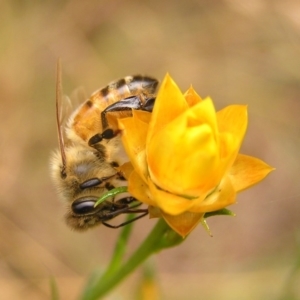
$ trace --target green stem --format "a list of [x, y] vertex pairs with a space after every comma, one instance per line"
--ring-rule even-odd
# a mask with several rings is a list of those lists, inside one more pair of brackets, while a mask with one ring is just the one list
[[[91, 275], [87, 283], [83, 292], [83, 296], [84, 295], [91, 289], [92, 289], [95, 283], [96, 282], [100, 280], [101, 277], [101, 281], [104, 280], [104, 277], [109, 276], [120, 266], [125, 252], [126, 250], [126, 246], [131, 233], [133, 227], [133, 223], [129, 223], [128, 225], [123, 227], [117, 241], [113, 255], [110, 263], [107, 269], [106, 270], [104, 274], [103, 271], [100, 277], [97, 271], [96, 273], [95, 273]], [[134, 217], [134, 214], [129, 214], [127, 217], [127, 221], [128, 221]]]
[[[107, 269], [102, 278], [103, 279], [104, 277], [108, 277], [115, 272], [116, 269], [121, 265], [124, 254], [126, 250], [126, 246], [128, 242], [133, 227], [133, 223], [130, 223], [123, 227], [116, 244], [113, 256], [109, 265]], [[127, 221], [131, 220], [134, 216], [134, 214], [130, 214], [127, 218]]]
[[100, 298], [103, 296], [119, 283], [138, 266], [147, 258], [152, 254], [162, 249], [174, 246], [182, 242], [184, 239], [176, 233], [167, 225], [163, 219], [160, 219], [155, 226], [152, 231], [145, 240], [135, 252], [123, 266], [119, 266], [119, 268], [114, 268], [114, 272], [105, 273], [105, 275], [96, 281], [83, 295], [82, 300], [95, 300]]

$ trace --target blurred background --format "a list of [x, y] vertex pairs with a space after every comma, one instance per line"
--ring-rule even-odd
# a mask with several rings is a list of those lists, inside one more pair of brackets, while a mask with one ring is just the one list
[[[64, 93], [68, 94], [81, 85], [88, 95], [112, 80], [133, 74], [148, 74], [161, 80], [168, 71], [184, 92], [191, 83], [200, 95], [213, 97], [217, 110], [234, 103], [249, 105], [249, 128], [241, 152], [258, 157], [277, 168], [262, 183], [238, 195], [238, 203], [230, 208], [238, 215], [234, 218], [221, 216], [207, 219], [214, 237], [209, 236], [200, 226], [178, 247], [164, 251], [152, 258], [151, 264], [155, 265], [155, 282], [161, 299], [176, 300], [185, 299], [196, 300], [300, 299], [299, 244], [300, 213], [299, 156], [300, 137], [300, 1], [235, 0], [143, 1], [80, 1], [8, 1], [2, 0], [0, 15], [0, 120], [1, 124], [0, 157], [0, 299], [50, 299], [50, 277], [56, 278], [61, 299], [78, 299], [89, 275], [96, 270], [105, 269], [120, 231], [101, 226], [84, 233], [73, 232], [63, 223], [64, 204], [59, 201], [49, 176], [49, 156], [57, 144], [55, 117], [55, 69], [58, 56], [62, 60]], [[133, 299], [143, 276], [140, 268], [104, 299]], [[153, 227], [155, 221], [146, 218], [136, 223], [127, 253], [135, 249]]]

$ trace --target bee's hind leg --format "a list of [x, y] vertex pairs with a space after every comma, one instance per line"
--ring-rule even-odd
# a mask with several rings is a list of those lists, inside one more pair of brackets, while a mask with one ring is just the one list
[[120, 132], [107, 127], [109, 126], [107, 121], [106, 114], [109, 112], [127, 111], [133, 109], [138, 110], [142, 110], [152, 112], [155, 100], [156, 97], [146, 98], [143, 104], [141, 100], [141, 95], [137, 96], [132, 96], [119, 101], [112, 104], [105, 109], [101, 112], [101, 116], [102, 128], [106, 128], [102, 133], [98, 133], [89, 139], [88, 144], [93, 147], [104, 139], [108, 140], [113, 138]]

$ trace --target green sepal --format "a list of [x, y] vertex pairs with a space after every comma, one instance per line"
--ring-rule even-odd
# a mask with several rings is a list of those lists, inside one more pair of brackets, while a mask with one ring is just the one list
[[117, 187], [113, 189], [108, 191], [101, 196], [96, 202], [94, 206], [95, 207], [104, 202], [109, 198], [114, 197], [119, 194], [124, 193], [126, 193], [128, 191], [128, 187], [126, 186], [122, 186], [124, 187]]
[[222, 209], [215, 211], [205, 213], [204, 218], [207, 218], [212, 216], [221, 215], [235, 216], [236, 214], [233, 212], [225, 208], [223, 209]]

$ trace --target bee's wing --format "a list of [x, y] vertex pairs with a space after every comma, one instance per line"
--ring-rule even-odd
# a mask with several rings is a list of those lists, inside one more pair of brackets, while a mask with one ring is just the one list
[[76, 108], [81, 104], [88, 99], [88, 97], [85, 89], [83, 86], [79, 86], [73, 91], [72, 92], [69, 99], [68, 99], [70, 107], [72, 108], [72, 111], [70, 111], [70, 113]]
[[63, 100], [62, 91], [61, 69], [61, 63], [58, 59], [57, 66], [56, 89], [56, 120], [58, 136], [59, 149], [61, 154], [62, 164], [62, 169], [60, 173], [65, 174], [66, 163], [65, 144], [64, 140], [63, 125], [62, 127], [64, 117], [62, 101]]
[[72, 111], [72, 104], [70, 98], [66, 95], [62, 95], [60, 102], [58, 104], [58, 108], [59, 120], [59, 124], [61, 128], [65, 128], [64, 127]]
[[83, 87], [79, 87], [73, 91], [70, 96], [64, 95], [61, 96], [61, 99], [58, 104], [58, 109], [60, 125], [64, 128], [67, 121], [72, 114], [79, 105], [83, 103], [87, 98], [85, 91]]

